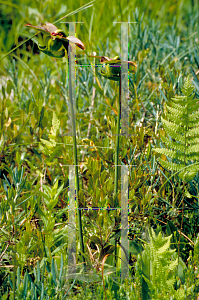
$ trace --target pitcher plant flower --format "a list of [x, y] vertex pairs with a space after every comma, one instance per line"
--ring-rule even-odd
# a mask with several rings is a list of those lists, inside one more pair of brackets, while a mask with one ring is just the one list
[[77, 38], [73, 36], [67, 36], [67, 35], [62, 29], [58, 29], [54, 24], [46, 22], [48, 23], [44, 24], [43, 24], [36, 26], [28, 23], [23, 26], [25, 26], [33, 28], [39, 31], [38, 35], [39, 33], [38, 40], [39, 38], [38, 46], [39, 50], [43, 52], [47, 55], [58, 58], [61, 58], [65, 56], [68, 50], [68, 46], [70, 41], [83, 50], [85, 49], [83, 44], [82, 41]]
[[113, 59], [103, 56], [90, 56], [88, 57], [100, 58], [100, 62], [101, 64], [105, 64], [105, 70], [100, 70], [101, 75], [106, 78], [111, 80], [118, 81], [120, 80], [121, 72], [121, 62], [127, 62], [128, 64], [128, 68], [130, 73], [135, 73], [136, 69], [137, 69], [137, 65], [135, 62], [131, 61], [122, 61], [119, 56], [115, 56]]

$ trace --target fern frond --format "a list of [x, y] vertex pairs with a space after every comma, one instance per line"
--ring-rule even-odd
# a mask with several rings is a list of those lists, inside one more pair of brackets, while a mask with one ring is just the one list
[[[165, 148], [156, 148], [156, 152], [157, 152], [166, 156], [170, 158], [178, 160], [184, 163], [185, 161], [186, 163], [190, 162], [191, 159], [192, 161], [193, 155], [192, 153], [190, 154], [185, 151], [185, 154], [174, 150], [170, 150]], [[186, 157], [185, 155], [186, 153]]]
[[171, 122], [167, 120], [162, 117], [161, 116], [161, 120], [163, 124], [163, 126], [164, 126], [169, 129], [171, 129], [176, 132], [182, 133], [184, 132], [184, 128], [183, 128], [179, 125], [178, 125], [173, 122]]
[[195, 154], [195, 156], [192, 152], [192, 154], [186, 155], [185, 160], [184, 160], [186, 164], [186, 166], [190, 164], [191, 163], [192, 164], [194, 160], [195, 162], [199, 161], [199, 157], [198, 154]]
[[52, 125], [51, 130], [49, 136], [49, 142], [48, 140], [40, 139], [42, 143], [42, 145], [40, 142], [39, 146], [40, 150], [47, 155], [52, 155], [53, 153], [53, 151], [56, 146], [56, 139], [57, 131], [58, 131], [60, 126], [60, 122], [56, 115], [54, 111], [53, 112]]
[[198, 172], [199, 168], [199, 163], [196, 163], [186, 166], [186, 171], [189, 172]]
[[[194, 120], [199, 118], [199, 112], [197, 111], [198, 107], [198, 99], [194, 99], [196, 100], [191, 100], [191, 104], [185, 107], [185, 105], [180, 105], [174, 102], [170, 103], [170, 107], [169, 105], [166, 105], [166, 109], [170, 111], [172, 114], [172, 110], [174, 114], [174, 110], [173, 109], [175, 109], [176, 115], [178, 112], [178, 119], [179, 117], [179, 111], [181, 115], [182, 114], [182, 110], [185, 114], [187, 114], [190, 121], [194, 121]], [[176, 98], [171, 98], [174, 99]], [[167, 116], [168, 118], [168, 115]]]
[[181, 143], [181, 144], [177, 142], [172, 141], [168, 138], [163, 136], [161, 138], [163, 142], [167, 145], [168, 148], [171, 148], [175, 150], [180, 151], [182, 152], [184, 149], [184, 144]]
[[170, 246], [170, 242], [171, 236], [165, 238], [166, 239], [167, 238], [167, 240], [165, 244], [163, 244], [165, 245], [161, 247], [157, 250], [157, 254], [160, 255], [167, 251]]
[[182, 106], [187, 97], [188, 96], [179, 96], [177, 95], [173, 98], [170, 99], [173, 100], [174, 103], [177, 103]]
[[[156, 299], [168, 299], [168, 295], [175, 293], [174, 285], [176, 280], [175, 275], [175, 269], [178, 263], [178, 259], [174, 260], [172, 256], [176, 250], [170, 250], [170, 243], [172, 235], [167, 237], [163, 237], [161, 231], [157, 236], [154, 231], [152, 227], [150, 231], [149, 229], [150, 242], [145, 248], [144, 252], [142, 254], [143, 259], [147, 255], [150, 265], [150, 269], [142, 275], [149, 288], [151, 299], [155, 300]], [[146, 267], [143, 260], [143, 267], [146, 268]], [[147, 273], [151, 275], [146, 276]]]
[[[173, 162], [169, 161], [164, 161], [159, 158], [159, 163], [165, 168], [173, 171], [180, 172], [179, 176], [186, 181], [193, 179], [197, 172], [199, 168], [188, 164], [199, 161], [199, 100], [195, 98], [194, 87], [191, 83], [190, 76], [188, 76], [186, 80], [182, 89], [184, 96], [176, 96], [171, 99], [171, 103], [166, 105], [165, 110], [165, 116], [161, 118], [163, 126], [165, 130], [167, 136], [162, 138], [162, 140], [167, 148], [168, 149], [158, 148], [153, 149], [158, 153], [166, 156], [168, 160], [173, 160]], [[189, 166], [186, 168], [184, 167]]]
[[185, 137], [181, 134], [180, 134], [171, 128], [169, 128], [165, 126], [164, 126], [166, 133], [167, 131], [168, 136], [169, 136], [175, 141], [177, 141], [183, 144], [185, 144]]
[[[171, 271], [172, 271], [177, 267], [178, 263], [178, 258], [175, 259], [177, 260], [170, 262], [170, 263], [168, 267], [168, 270]], [[175, 251], [175, 250], [174, 249], [174, 251]]]
[[[174, 108], [178, 110], [181, 110], [182, 106], [183, 105], [177, 104], [179, 103], [172, 102], [170, 105]], [[172, 98], [170, 99], [174, 99], [176, 98]], [[185, 96], [185, 98], [186, 98], [186, 97]]]
[[198, 122], [199, 116], [199, 111], [195, 112], [192, 112], [194, 113], [188, 112], [189, 114], [188, 119], [189, 117], [189, 121], [196, 122]]
[[193, 99], [195, 95], [194, 93], [190, 96], [186, 96], [188, 95], [182, 96], [177, 95], [173, 98], [170, 99], [173, 100], [174, 103], [177, 103], [182, 106], [186, 103], [185, 102], [193, 101]]
[[191, 154], [192, 152], [196, 153], [199, 152], [199, 144], [196, 144], [188, 146], [188, 149], [186, 149], [186, 154]]
[[194, 136], [190, 136], [188, 137], [187, 138], [187, 143], [190, 144], [188, 145], [195, 144], [199, 143], [199, 138]]
[[60, 122], [56, 115], [54, 111], [53, 112], [52, 124], [51, 131], [49, 137], [51, 138], [55, 138], [57, 134], [58, 129], [59, 131], [60, 126]]
[[173, 286], [176, 280], [177, 279], [174, 278], [170, 279], [166, 281], [166, 285], [168, 289], [169, 290], [173, 289]]
[[190, 106], [188, 108], [188, 113], [191, 113], [197, 111], [198, 107], [198, 103], [199, 99], [193, 99]]
[[187, 96], [188, 97], [190, 97], [194, 90], [194, 86], [192, 85], [190, 80], [190, 76], [188, 76], [186, 80], [182, 89], [183, 94]]
[[164, 155], [174, 159], [178, 158], [178, 154], [177, 151], [169, 149], [161, 148], [156, 148], [156, 152], [157, 152]]
[[180, 125], [181, 128], [187, 124], [188, 117], [183, 114], [176, 120], [176, 115], [170, 113], [168, 117], [168, 121], [169, 121], [176, 124], [176, 125]]
[[159, 158], [158, 161], [165, 169], [171, 170], [176, 172], [180, 172], [184, 167], [184, 165], [182, 164], [178, 164], [167, 161], [165, 161]]
[[172, 114], [174, 118], [175, 116], [175, 121], [176, 119], [176, 115], [178, 115], [178, 118], [184, 117], [183, 116], [186, 112], [186, 106], [184, 107], [179, 107], [179, 109], [173, 107], [168, 105], [166, 105], [167, 112], [168, 110], [170, 113], [170, 114], [169, 118]]
[[195, 128], [189, 129], [188, 128], [187, 133], [188, 138], [190, 136], [194, 136], [199, 135], [199, 127]]
[[[175, 292], [175, 298], [174, 299], [180, 300], [184, 300], [185, 298], [185, 291], [181, 288], [180, 288], [176, 291]], [[188, 288], [186, 293], [187, 295], [191, 294], [191, 291], [192, 285], [191, 288]]]
[[179, 177], [185, 181], [189, 181], [193, 180], [197, 173], [198, 172], [181, 172], [179, 175]]

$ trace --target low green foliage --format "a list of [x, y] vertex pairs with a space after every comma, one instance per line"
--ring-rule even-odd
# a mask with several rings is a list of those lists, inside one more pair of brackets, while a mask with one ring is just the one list
[[[33, 0], [26, 2], [20, 0], [16, 3], [2, 2], [0, 24], [1, 28], [0, 45], [1, 50], [0, 87], [0, 299], [101, 299], [112, 300], [173, 299], [197, 299], [199, 295], [198, 246], [199, 217], [198, 210], [199, 181], [198, 168], [198, 127], [199, 69], [198, 24], [198, 8], [195, 2], [183, 0], [151, 2], [147, 0], [139, 1], [92, 1], [83, 5], [82, 1], [65, 3], [49, 1], [38, 2]], [[118, 83], [108, 79], [120, 79], [119, 57], [121, 36], [119, 22], [128, 20], [135, 23], [129, 23], [129, 55], [128, 59], [130, 71], [128, 75], [129, 89], [128, 99], [129, 111], [128, 136], [114, 135], [120, 131], [119, 99], [120, 93]], [[77, 221], [74, 233], [76, 241], [76, 254], [73, 258], [76, 268], [76, 274], [68, 275], [68, 262], [70, 245], [68, 245], [69, 211], [68, 193], [70, 188], [69, 166], [76, 165], [76, 203], [82, 223], [82, 234]], [[68, 121], [71, 116], [71, 83], [68, 77], [69, 67], [66, 53], [69, 40], [77, 42], [76, 38], [68, 38], [68, 25], [59, 21], [83, 21], [76, 24], [77, 35], [85, 44], [85, 52], [76, 49], [76, 96], [74, 108], [75, 135], [70, 136], [72, 126]], [[121, 164], [128, 167], [128, 199], [128, 242], [124, 246], [121, 240], [122, 200]], [[121, 280], [120, 273], [122, 250], [129, 260], [129, 277]], [[31, 36], [24, 24], [28, 24], [44, 24], [40, 27], [29, 25], [29, 29], [41, 29], [39, 48], [36, 44], [36, 36]], [[11, 48], [27, 38], [32, 39], [12, 52]], [[81, 248], [79, 234], [84, 237], [84, 254]], [[96, 57], [104, 58], [105, 72]], [[53, 24], [57, 25], [50, 33], [45, 31]], [[81, 257], [85, 260], [85, 269], [83, 273]]]

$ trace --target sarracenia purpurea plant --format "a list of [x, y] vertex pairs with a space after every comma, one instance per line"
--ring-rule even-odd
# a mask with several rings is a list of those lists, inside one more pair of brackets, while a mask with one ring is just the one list
[[[122, 62], [119, 56], [116, 56], [112, 59], [109, 58], [104, 56], [88, 56], [91, 57], [100, 58], [100, 62], [101, 64], [105, 64], [105, 70], [101, 69], [100, 74], [104, 77], [111, 80], [118, 81], [119, 81], [119, 91], [118, 104], [117, 125], [116, 139], [115, 158], [115, 191], [114, 189], [115, 198], [117, 198], [118, 190], [118, 169], [119, 157], [119, 153], [120, 145], [119, 147], [120, 128], [121, 108], [121, 76], [123, 76], [126, 74], [121, 74], [121, 62]], [[128, 61], [129, 71], [130, 72], [134, 73], [137, 67], [137, 63], [130, 61]], [[115, 203], [116, 207], [119, 203]]]
[[[121, 61], [120, 57], [116, 55], [113, 59], [103, 56], [88, 56], [91, 57], [100, 58], [100, 62], [101, 64], [105, 64], [105, 70], [103, 69], [100, 70], [100, 74], [104, 77], [111, 80], [115, 81], [119, 81], [119, 91], [118, 104], [117, 125], [116, 135], [115, 156], [115, 176], [114, 197], [114, 206], [117, 207], [119, 206], [118, 195], [118, 181], [119, 165], [119, 161], [120, 139], [120, 127], [121, 111], [121, 107], [122, 85], [122, 78], [126, 75], [121, 73], [121, 63], [126, 61]], [[137, 66], [136, 62], [128, 61], [128, 66], [129, 72], [134, 73], [137, 67]], [[115, 243], [115, 257], [117, 253], [116, 245], [116, 241]]]
[[[28, 23], [24, 25], [30, 27], [39, 31], [39, 42], [38, 46], [41, 51], [50, 56], [57, 58], [67, 57], [68, 53], [71, 52], [69, 42], [75, 43], [78, 47], [84, 50], [84, 44], [77, 38], [72, 36], [68, 36], [63, 30], [59, 29], [54, 25], [50, 23], [42, 24], [39, 26], [35, 26]], [[75, 167], [76, 185], [76, 195], [77, 211], [79, 231], [79, 236], [81, 251], [84, 254], [84, 248], [82, 227], [81, 212], [79, 208], [79, 181], [78, 168], [77, 153], [76, 130], [75, 117], [73, 104], [72, 89], [71, 69], [71, 65], [68, 58], [69, 80], [69, 92], [70, 112], [72, 123], [73, 148], [74, 163]], [[85, 262], [84, 255], [82, 255], [82, 261]]]

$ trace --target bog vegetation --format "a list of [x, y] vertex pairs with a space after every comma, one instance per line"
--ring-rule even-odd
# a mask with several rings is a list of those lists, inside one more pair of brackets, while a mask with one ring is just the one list
[[[0, 299], [34, 300], [51, 299], [133, 299], [137, 300], [158, 299], [199, 299], [199, 145], [199, 39], [198, 35], [199, 23], [198, 3], [192, 0], [160, 1], [91, 1], [86, 4], [80, 0], [76, 2], [47, 1], [39, 2], [32, 0], [25, 3], [21, 1], [2, 2], [0, 13], [1, 34], [0, 39], [0, 210]], [[121, 80], [127, 79], [127, 73], [123, 74], [124, 66], [129, 67], [128, 80], [129, 85], [127, 135], [121, 133], [122, 87]], [[129, 24], [128, 59], [124, 62], [120, 52], [121, 24], [126, 21], [133, 22]], [[71, 22], [76, 22], [76, 35], [71, 36]], [[125, 233], [128, 243], [120, 238]], [[71, 57], [72, 48], [77, 57]], [[128, 219], [124, 219], [124, 210]]]

